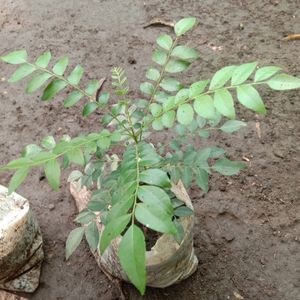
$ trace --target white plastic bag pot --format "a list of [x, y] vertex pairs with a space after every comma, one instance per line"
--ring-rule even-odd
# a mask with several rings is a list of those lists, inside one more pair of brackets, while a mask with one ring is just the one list
[[14, 192], [9, 196], [7, 195], [8, 189], [0, 184], [0, 288], [11, 291], [32, 292], [38, 287], [42, 262], [44, 256], [42, 248], [42, 236], [37, 221], [30, 208], [28, 200]]
[[[194, 215], [186, 217], [181, 217], [180, 220], [184, 228], [184, 237], [180, 245], [176, 242], [173, 236], [168, 234], [163, 234], [156, 242], [150, 251], [146, 251], [146, 260], [147, 286], [163, 288], [179, 282], [185, 279], [194, 273], [197, 268], [198, 260], [194, 253], [193, 242], [193, 237]], [[120, 236], [115, 239], [102, 256], [97, 252], [93, 253], [99, 266], [104, 272], [122, 280], [129, 281], [126, 275], [120, 265], [118, 257], [118, 248], [122, 237]], [[76, 183], [71, 183], [70, 190], [74, 198], [79, 211], [85, 208], [92, 194], [85, 188], [79, 191]], [[189, 208], [193, 209], [191, 201], [182, 183], [180, 181], [177, 185], [173, 185], [171, 189], [178, 199], [184, 202]], [[104, 224], [98, 223], [99, 232], [103, 232]]]

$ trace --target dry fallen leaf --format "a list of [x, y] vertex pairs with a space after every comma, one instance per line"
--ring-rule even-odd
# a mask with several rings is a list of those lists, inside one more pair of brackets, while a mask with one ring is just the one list
[[261, 139], [261, 134], [260, 123], [258, 122], [256, 122], [256, 125], [255, 125], [257, 133], [259, 139]]
[[300, 34], [291, 34], [287, 36], [282, 39], [286, 41], [289, 40], [293, 40], [300, 39]]
[[175, 23], [171, 21], [167, 21], [160, 18], [153, 18], [149, 23], [143, 26], [143, 28], [148, 28], [146, 27], [157, 25], [161, 25], [168, 26], [173, 28], [175, 25]]
[[242, 300], [245, 298], [238, 293], [239, 292], [235, 292], [233, 293], [236, 298]]

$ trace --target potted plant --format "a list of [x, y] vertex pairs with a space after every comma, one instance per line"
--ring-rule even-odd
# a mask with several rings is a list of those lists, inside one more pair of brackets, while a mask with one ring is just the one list
[[[131, 93], [124, 71], [120, 68], [112, 69], [112, 86], [114, 90], [114, 99], [110, 101], [110, 93], [102, 91], [104, 80], [93, 80], [84, 86], [81, 81], [84, 70], [79, 64], [67, 75], [68, 58], [64, 57], [58, 60], [50, 70], [48, 66], [52, 57], [49, 51], [43, 54], [33, 62], [29, 61], [25, 50], [15, 51], [1, 57], [5, 63], [21, 65], [10, 78], [11, 83], [32, 75], [26, 89], [27, 94], [43, 88], [42, 101], [48, 101], [65, 88], [72, 90], [64, 101], [64, 107], [73, 106], [83, 99], [87, 100], [82, 113], [85, 118], [97, 110], [102, 114], [101, 122], [105, 130], [72, 138], [65, 135], [57, 142], [51, 135], [41, 140], [41, 146], [34, 144], [26, 146], [21, 157], [2, 167], [1, 171], [15, 170], [9, 185], [9, 193], [13, 192], [24, 180], [33, 167], [43, 167], [47, 178], [54, 191], [59, 188], [61, 169], [76, 164], [84, 167], [84, 172], [74, 171], [70, 174], [69, 181], [76, 182], [79, 188], [86, 187], [93, 192], [86, 208], [74, 220], [82, 225], [71, 232], [66, 243], [66, 253], [67, 259], [79, 244], [84, 235], [93, 251], [98, 251], [100, 259], [104, 258], [109, 265], [112, 255], [118, 258], [107, 272], [130, 280], [143, 295], [147, 284], [154, 286], [166, 286], [185, 278], [195, 270], [196, 260], [194, 256], [192, 244], [193, 208], [185, 190], [194, 182], [206, 193], [209, 189], [209, 176], [213, 171], [229, 176], [238, 174], [240, 170], [246, 167], [244, 163], [232, 161], [224, 157], [225, 151], [217, 147], [196, 148], [190, 144], [189, 135], [208, 139], [211, 129], [217, 129], [229, 134], [247, 125], [236, 119], [235, 102], [259, 114], [266, 114], [266, 109], [257, 88], [265, 84], [275, 90], [286, 90], [300, 88], [300, 79], [286, 74], [279, 67], [271, 66], [258, 68], [256, 62], [224, 67], [215, 73], [210, 80], [201, 80], [188, 85], [182, 83], [175, 75], [188, 70], [192, 62], [198, 59], [197, 51], [181, 43], [181, 37], [196, 25], [196, 18], [187, 17], [174, 24], [175, 38], [165, 33], [157, 38], [157, 46], [152, 57], [155, 66], [148, 69], [146, 73], [147, 80], [140, 85], [140, 90], [146, 96], [141, 100]], [[161, 256], [162, 260], [149, 265], [152, 256], [146, 247], [146, 241], [150, 236], [155, 242], [150, 245], [167, 252], [165, 245], [176, 245], [172, 258]], [[178, 135], [166, 143], [162, 141], [153, 146], [149, 139], [150, 135], [157, 131], [168, 130], [171, 135], [173, 127]], [[173, 265], [181, 265], [180, 275], [159, 285], [149, 279], [149, 272], [158, 278], [160, 273], [174, 274]], [[190, 266], [190, 270], [182, 272]]]

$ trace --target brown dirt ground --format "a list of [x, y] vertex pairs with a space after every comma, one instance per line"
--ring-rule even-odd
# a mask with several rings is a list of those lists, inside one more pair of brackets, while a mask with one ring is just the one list
[[[192, 277], [178, 285], [165, 289], [148, 288], [145, 299], [197, 299], [210, 300], [225, 299], [292, 300], [300, 299], [300, 150], [299, 91], [273, 93], [266, 89], [262, 91], [269, 112], [266, 117], [259, 117], [242, 109], [239, 113], [240, 118], [251, 121], [246, 129], [234, 135], [215, 134], [208, 143], [223, 146], [229, 150], [230, 157], [240, 161], [244, 155], [251, 160], [251, 167], [238, 177], [225, 178], [214, 175], [211, 180], [211, 190], [205, 195], [196, 188], [190, 191], [196, 210], [195, 243], [196, 253], [200, 261], [198, 270]], [[259, 0], [195, 1], [190, 0], [142, 1], [92, 0], [88, 1], [32, 0], [8, 1], [0, 0], [0, 27], [1, 55], [13, 49], [26, 48], [34, 57], [49, 48], [56, 57], [67, 53], [73, 65], [79, 63], [86, 67], [89, 78], [100, 78], [108, 75], [112, 66], [120, 65], [126, 68], [133, 89], [137, 89], [139, 82], [143, 79], [145, 67], [151, 63], [150, 55], [156, 36], [161, 32], [170, 32], [168, 27], [142, 27], [154, 17], [173, 20], [189, 15], [198, 17], [199, 25], [191, 34], [189, 43], [200, 50], [202, 58], [189, 73], [187, 81], [209, 78], [219, 68], [226, 65], [257, 60], [262, 64], [273, 64], [281, 66], [291, 74], [300, 76], [299, 41], [285, 42], [281, 39], [289, 33], [300, 33], [300, 2], [296, 0]], [[37, 170], [32, 173], [19, 192], [29, 198], [43, 231], [46, 255], [39, 289], [28, 298], [37, 300], [72, 299], [117, 299], [115, 288], [99, 270], [87, 246], [83, 244], [68, 263], [64, 259], [64, 244], [69, 231], [75, 226], [72, 220], [76, 211], [65, 182], [60, 192], [53, 192], [44, 180], [39, 180], [43, 172]], [[6, 82], [1, 82], [0, 141], [1, 165], [15, 158], [26, 144], [40, 141], [42, 137], [51, 134], [59, 136], [66, 133], [74, 136], [83, 131], [97, 130], [99, 115], [85, 120], [79, 116], [80, 106], [67, 110], [61, 104], [62, 97], [50, 104], [40, 103], [38, 94], [31, 96], [23, 94], [24, 85], [9, 86]], [[124, 284], [124, 290], [129, 299], [141, 298], [130, 285]], [[1, 77], [6, 77], [14, 68], [1, 63], [0, 68]], [[259, 121], [262, 135], [259, 140], [254, 123]], [[7, 185], [9, 178], [5, 175], [0, 175], [0, 182]]]

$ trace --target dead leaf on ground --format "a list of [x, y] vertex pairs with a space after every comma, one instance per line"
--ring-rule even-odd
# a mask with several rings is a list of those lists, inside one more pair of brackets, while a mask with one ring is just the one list
[[256, 127], [256, 131], [259, 139], [261, 139], [261, 134], [260, 123], [258, 122], [256, 122], [255, 127]]
[[283, 38], [283, 40], [288, 41], [289, 40], [293, 40], [300, 39], [300, 34], [291, 34]]
[[236, 298], [242, 300], [245, 298], [239, 294], [239, 293], [235, 291], [234, 293], [233, 293]]
[[171, 27], [173, 28], [175, 25], [176, 24], [172, 21], [162, 20], [164, 19], [158, 18], [153, 18], [150, 22], [143, 26], [143, 28], [146, 28], [150, 26], [161, 25]]

